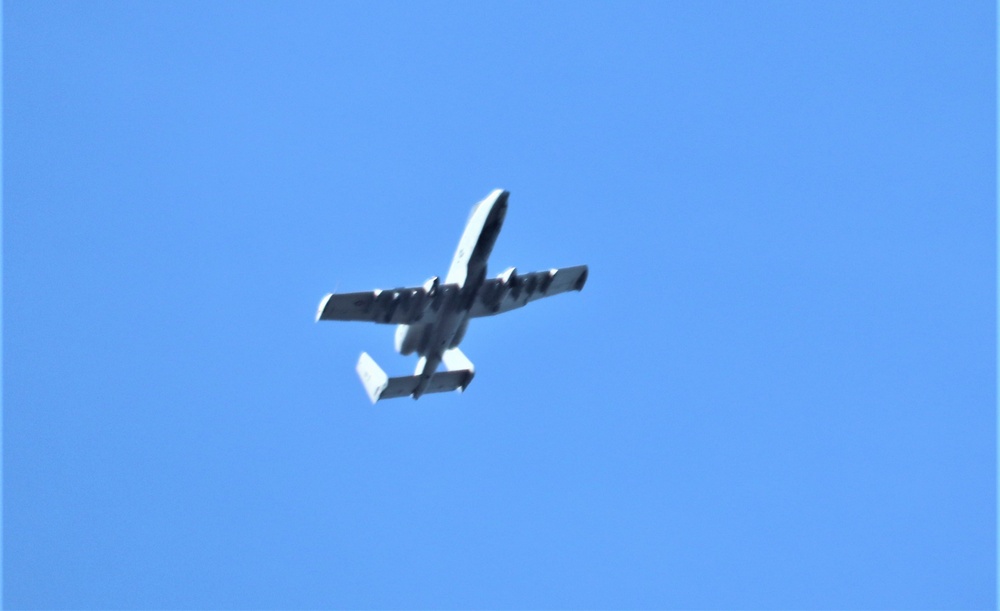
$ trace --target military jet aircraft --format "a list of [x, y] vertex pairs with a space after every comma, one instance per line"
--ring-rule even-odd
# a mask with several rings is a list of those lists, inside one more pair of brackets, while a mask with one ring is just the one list
[[[571, 290], [581, 291], [588, 277], [588, 269], [586, 265], [521, 274], [511, 267], [492, 279], [486, 279], [487, 261], [492, 251], [506, 214], [509, 192], [497, 189], [474, 206], [444, 282], [433, 276], [421, 287], [326, 295], [319, 304], [316, 320], [367, 321], [398, 325], [395, 336], [395, 349], [404, 356], [416, 352], [420, 358], [413, 376], [389, 377], [367, 353], [361, 353], [356, 368], [372, 404], [382, 399], [410, 396], [416, 399], [424, 394], [466, 389], [474, 376], [474, 366], [458, 348], [471, 319], [498, 314], [521, 307], [532, 301]], [[436, 371], [443, 362], [447, 371]]]

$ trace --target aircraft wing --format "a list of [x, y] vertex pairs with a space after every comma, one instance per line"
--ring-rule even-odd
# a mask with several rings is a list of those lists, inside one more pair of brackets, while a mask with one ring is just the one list
[[458, 287], [452, 283], [435, 287], [429, 291], [424, 287], [377, 290], [367, 292], [327, 294], [321, 301], [317, 313], [316, 320], [367, 321], [388, 324], [411, 324], [433, 318], [443, 305], [458, 296]]
[[516, 309], [536, 300], [572, 290], [581, 290], [586, 282], [589, 269], [584, 265], [518, 275], [513, 267], [494, 279], [488, 279], [484, 282], [477, 295], [470, 311], [470, 317], [490, 316]]

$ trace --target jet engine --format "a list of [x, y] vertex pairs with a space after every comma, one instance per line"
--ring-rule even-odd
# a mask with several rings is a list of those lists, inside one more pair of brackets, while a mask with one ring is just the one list
[[395, 350], [400, 354], [406, 355], [412, 353], [413, 350], [412, 341], [407, 342], [407, 337], [409, 329], [409, 325], [397, 325], [395, 333], [394, 342]]
[[420, 343], [426, 330], [426, 324], [420, 323], [409, 325], [398, 325], [395, 334], [395, 348], [397, 352], [403, 355], [408, 355], [416, 351], [421, 348]]

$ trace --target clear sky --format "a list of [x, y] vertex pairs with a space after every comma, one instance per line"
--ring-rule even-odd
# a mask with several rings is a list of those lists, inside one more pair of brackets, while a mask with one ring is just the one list
[[[7, 608], [992, 608], [996, 601], [996, 10], [993, 2], [70, 2], [6, 2], [3, 8], [3, 602]], [[589, 264], [587, 288], [471, 325], [462, 348], [478, 369], [469, 391], [369, 404], [353, 367], [366, 350], [393, 376], [412, 372], [416, 358], [394, 355], [390, 326], [313, 322], [324, 293], [410, 286], [445, 273], [471, 206], [496, 187], [512, 191], [490, 273]]]

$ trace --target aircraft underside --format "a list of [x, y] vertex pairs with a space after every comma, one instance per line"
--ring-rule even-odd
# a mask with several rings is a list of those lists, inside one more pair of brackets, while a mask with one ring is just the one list
[[418, 398], [424, 394], [466, 389], [474, 376], [474, 366], [458, 348], [465, 334], [471, 319], [498, 314], [522, 307], [532, 301], [571, 290], [581, 291], [588, 277], [588, 266], [577, 266], [518, 275], [515, 268], [510, 268], [492, 279], [485, 279], [486, 260], [491, 252], [506, 211], [507, 191], [496, 190], [474, 207], [445, 282], [433, 277], [420, 287], [326, 295], [320, 304], [315, 320], [355, 320], [398, 325], [394, 345], [399, 353], [420, 355], [414, 375], [391, 377], [364, 351], [355, 366], [371, 401], [407, 396]]

